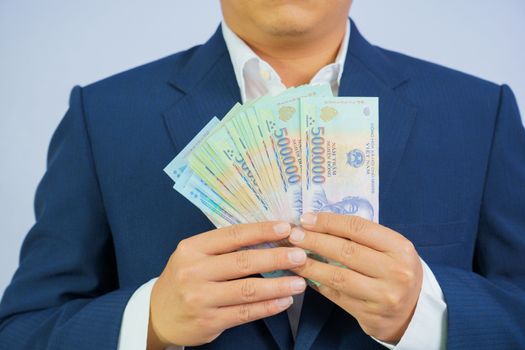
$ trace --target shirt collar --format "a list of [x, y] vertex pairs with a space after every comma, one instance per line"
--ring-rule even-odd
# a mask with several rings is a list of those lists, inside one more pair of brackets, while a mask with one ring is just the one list
[[[247, 85], [254, 82], [247, 82], [247, 76], [246, 71], [247, 67], [262, 66], [268, 68], [277, 78], [278, 75], [269, 64], [262, 59], [239, 37], [229, 28], [225, 21], [222, 21], [221, 28], [222, 32], [232, 63], [237, 82], [240, 88], [241, 95], [243, 102], [247, 99]], [[350, 33], [350, 21], [347, 19], [346, 31], [337, 55], [334, 62], [320, 69], [309, 83], [316, 84], [329, 83], [334, 91], [337, 92], [342, 74], [346, 58]]]

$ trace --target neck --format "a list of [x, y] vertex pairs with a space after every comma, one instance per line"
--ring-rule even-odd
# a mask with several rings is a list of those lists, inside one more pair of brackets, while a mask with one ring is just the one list
[[338, 52], [345, 34], [346, 28], [346, 17], [344, 22], [334, 24], [332, 28], [327, 28], [327, 30], [314, 33], [309, 33], [299, 38], [270, 38], [258, 37], [251, 39], [240, 36], [256, 54], [271, 65], [279, 75], [286, 88], [309, 83], [316, 73], [323, 67], [335, 61]]

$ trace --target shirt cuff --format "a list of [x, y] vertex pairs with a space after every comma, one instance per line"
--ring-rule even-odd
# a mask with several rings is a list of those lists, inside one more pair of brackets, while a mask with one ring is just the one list
[[447, 316], [447, 307], [442, 290], [433, 273], [426, 263], [421, 259], [423, 270], [423, 279], [421, 292], [412, 318], [403, 336], [397, 344], [393, 344], [384, 342], [372, 337], [375, 340], [386, 347], [391, 350], [408, 350], [417, 349], [440, 350], [446, 348]]
[[[146, 350], [147, 346], [147, 341], [150, 305], [150, 297], [153, 286], [157, 278], [154, 278], [146, 283], [136, 290], [128, 302], [124, 311], [121, 325], [117, 350]], [[181, 346], [172, 346], [165, 349], [167, 350], [182, 350], [185, 348]]]

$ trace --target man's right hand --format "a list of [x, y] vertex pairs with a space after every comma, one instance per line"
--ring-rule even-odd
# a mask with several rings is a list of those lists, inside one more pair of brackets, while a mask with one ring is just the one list
[[150, 303], [150, 315], [148, 335], [148, 349], [159, 349], [172, 344], [188, 346], [199, 345], [210, 342], [219, 336], [226, 329], [259, 319], [271, 316], [286, 310], [292, 303], [292, 295], [302, 293], [306, 287], [305, 279], [297, 276], [274, 278], [246, 277], [254, 274], [295, 268], [304, 264], [306, 260], [306, 254], [302, 249], [296, 248], [280, 247], [267, 249], [238, 250], [252, 245], [267, 242], [278, 241], [289, 236], [291, 229], [289, 223], [275, 222], [236, 225], [210, 231], [193, 236], [180, 242], [153, 288]]

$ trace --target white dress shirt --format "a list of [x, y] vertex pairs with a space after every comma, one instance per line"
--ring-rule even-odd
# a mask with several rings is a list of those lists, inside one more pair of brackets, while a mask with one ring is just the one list
[[[447, 308], [442, 291], [434, 275], [426, 263], [421, 259], [423, 267], [423, 278], [422, 287], [413, 317], [405, 333], [397, 344], [390, 344], [374, 339], [389, 349], [403, 350], [420, 349], [445, 349], [447, 322]], [[266, 62], [257, 56], [223, 21], [222, 26], [222, 33], [229, 52], [243, 103], [247, 101], [269, 93], [274, 95], [284, 91], [286, 87], [275, 70]], [[150, 296], [153, 285], [156, 279], [152, 279], [138, 289], [129, 300], [124, 312], [120, 332], [118, 350], [146, 350], [149, 315]], [[345, 61], [350, 34], [350, 26], [348, 20], [345, 34], [334, 63], [329, 64], [317, 72], [309, 84], [330, 84], [333, 94], [337, 95]], [[294, 302], [287, 311], [292, 333], [295, 339], [297, 330], [304, 294], [294, 296]], [[172, 346], [166, 350], [182, 350], [182, 346]]]

